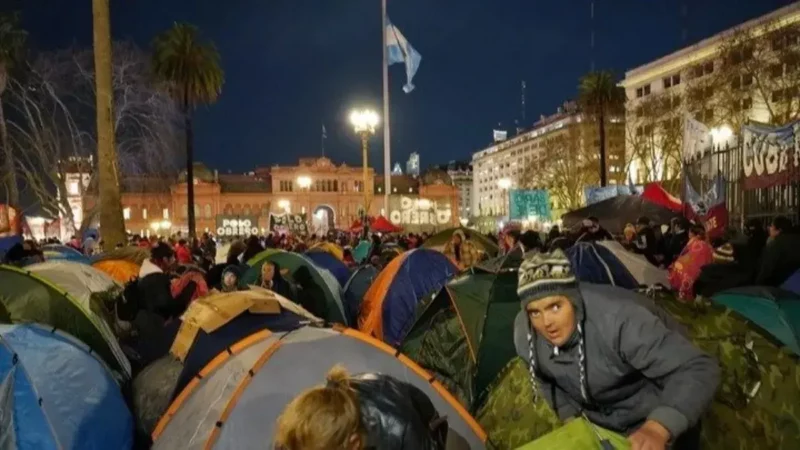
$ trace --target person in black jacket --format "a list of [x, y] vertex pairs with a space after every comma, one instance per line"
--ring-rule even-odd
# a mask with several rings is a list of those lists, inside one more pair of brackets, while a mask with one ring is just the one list
[[760, 265], [755, 281], [756, 285], [779, 286], [795, 272], [800, 270], [800, 236], [792, 231], [792, 222], [787, 217], [779, 216], [774, 218], [769, 228], [769, 239], [762, 253]]
[[688, 242], [689, 238], [688, 233], [689, 225], [690, 225], [686, 219], [682, 217], [676, 217], [671, 220], [669, 234], [664, 236], [665, 241], [664, 250], [664, 259], [663, 264], [668, 267], [676, 260]]
[[582, 228], [576, 241], [577, 242], [592, 242], [609, 240], [613, 240], [613, 236], [604, 228], [600, 224], [598, 217], [591, 216], [584, 220], [582, 224]]
[[165, 243], [159, 243], [151, 251], [151, 258], [144, 261], [140, 269], [138, 284], [139, 295], [143, 309], [158, 316], [165, 321], [178, 317], [184, 312], [196, 289], [196, 284], [191, 281], [177, 297], [173, 297], [171, 291], [171, 279], [170, 272], [175, 264], [175, 252]]
[[636, 253], [641, 254], [652, 264], [658, 268], [661, 264], [656, 256], [658, 247], [655, 234], [650, 224], [650, 220], [646, 217], [642, 216], [637, 220], [636, 227], [637, 234], [633, 244], [633, 251]]
[[386, 375], [368, 374], [352, 377], [339, 365], [328, 372], [326, 385], [307, 390], [291, 401], [279, 417], [273, 442], [275, 450], [373, 450], [424, 450], [469, 449], [468, 445], [447, 426], [446, 418], [440, 416], [429, 398], [420, 390], [414, 386]]

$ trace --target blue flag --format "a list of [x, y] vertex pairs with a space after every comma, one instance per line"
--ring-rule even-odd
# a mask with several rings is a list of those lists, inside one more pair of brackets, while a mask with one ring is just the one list
[[413, 79], [419, 67], [422, 57], [410, 44], [398, 29], [387, 19], [386, 38], [388, 65], [399, 63], [404, 63], [406, 67], [407, 81], [403, 88], [404, 92], [409, 93], [414, 89]]

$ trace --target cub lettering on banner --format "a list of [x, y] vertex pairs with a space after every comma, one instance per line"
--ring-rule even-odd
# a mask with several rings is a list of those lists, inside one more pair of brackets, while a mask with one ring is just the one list
[[800, 120], [781, 127], [773, 127], [757, 125], [750, 125], [743, 127], [743, 140], [742, 163], [744, 174], [744, 189], [757, 189], [787, 184], [796, 181], [800, 181], [800, 131]]

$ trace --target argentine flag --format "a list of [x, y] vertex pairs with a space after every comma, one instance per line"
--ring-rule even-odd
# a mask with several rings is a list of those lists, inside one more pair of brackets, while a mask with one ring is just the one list
[[399, 63], [404, 63], [406, 67], [407, 81], [403, 88], [405, 93], [410, 93], [414, 88], [412, 81], [419, 67], [422, 57], [410, 44], [398, 29], [387, 18], [386, 39], [388, 65]]

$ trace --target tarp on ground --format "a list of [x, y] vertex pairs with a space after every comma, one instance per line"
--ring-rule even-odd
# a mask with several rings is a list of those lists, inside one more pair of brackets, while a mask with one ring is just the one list
[[423, 247], [443, 252], [446, 245], [451, 239], [454, 231], [462, 231], [468, 239], [472, 241], [477, 247], [481, 251], [491, 258], [497, 256], [499, 252], [499, 246], [490, 239], [478, 231], [464, 227], [458, 227], [445, 230], [431, 236], [423, 242]]
[[240, 285], [244, 286], [260, 284], [262, 266], [267, 261], [273, 262], [282, 269], [287, 269], [291, 277], [302, 289], [298, 296], [319, 303], [315, 306], [299, 298], [295, 300], [305, 308], [316, 315], [329, 322], [347, 324], [341, 294], [341, 287], [335, 277], [329, 271], [318, 266], [306, 256], [291, 252], [266, 250], [248, 261], [249, 268], [240, 279]]
[[119, 388], [102, 362], [93, 355], [87, 346], [73, 337], [33, 324], [0, 325], [0, 439], [4, 449], [127, 450], [133, 447], [133, 421]]
[[318, 266], [329, 271], [336, 279], [342, 289], [350, 278], [351, 272], [343, 262], [330, 253], [322, 250], [311, 250], [305, 253], [305, 255]]
[[[133, 404], [138, 426], [145, 432], [149, 434], [174, 397], [195, 378], [202, 373], [203, 368], [216, 358], [221, 358], [230, 353], [235, 354], [244, 349], [261, 336], [293, 330], [310, 323], [320, 323], [320, 319], [316, 318], [288, 300], [284, 299], [270, 291], [257, 290], [216, 294], [194, 302], [183, 316], [183, 320], [169, 324], [165, 327], [163, 335], [149, 338], [159, 341], [158, 358], [139, 373], [133, 383]], [[276, 301], [280, 306], [279, 310], [269, 307], [270, 301]]]
[[656, 204], [639, 196], [621, 195], [566, 213], [562, 216], [563, 226], [568, 229], [578, 226], [585, 219], [592, 216], [597, 217], [603, 227], [613, 234], [621, 234], [626, 224], [635, 223], [639, 217], [644, 216], [658, 224], [668, 223], [677, 214], [666, 208]]
[[399, 346], [405, 335], [413, 324], [417, 306], [425, 296], [438, 290], [459, 271], [448, 258], [439, 252], [427, 249], [415, 249], [404, 253], [393, 260], [385, 267], [374, 281], [365, 295], [359, 315], [359, 329], [365, 333], [382, 340], [394, 346]]
[[106, 285], [111, 289], [117, 288], [88, 267], [79, 263], [57, 262], [41, 264], [36, 272], [9, 266], [0, 266], [0, 301], [10, 317], [11, 323], [21, 323], [34, 322], [60, 329], [76, 337], [87, 344], [95, 352], [116, 372], [124, 379], [131, 377], [131, 368], [112, 331], [113, 324], [107, 323], [98, 305], [91, 305], [96, 301], [103, 301], [105, 295], [113, 295], [107, 290], [95, 292], [79, 285], [84, 281], [94, 288], [101, 288]]
[[608, 241], [598, 241], [597, 244], [607, 249], [627, 268], [629, 273], [635, 278], [639, 285], [644, 286], [652, 286], [656, 285], [669, 286], [668, 275], [668, 271], [654, 266], [643, 256], [625, 249], [618, 241]]
[[381, 373], [412, 384], [428, 396], [441, 416], [445, 416], [451, 429], [466, 440], [472, 450], [485, 449], [485, 433], [474, 420], [443, 387], [407, 358], [385, 344], [351, 329], [325, 329], [305, 327], [282, 335], [273, 334], [263, 337], [243, 351], [215, 361], [204, 369], [204, 376], [193, 381], [175, 400], [153, 433], [155, 450], [182, 448], [187, 450], [202, 449], [266, 448], [273, 442], [276, 420], [289, 401], [308, 388], [324, 383], [325, 374], [336, 364], [342, 364], [351, 373]]
[[363, 265], [354, 271], [344, 288], [343, 299], [346, 314], [350, 323], [357, 323], [359, 312], [365, 295], [379, 273], [377, 269], [371, 265]]
[[584, 242], [578, 242], [566, 252], [573, 270], [580, 281], [598, 284], [606, 284], [631, 289], [639, 288], [639, 283], [628, 270], [624, 264], [607, 248], [596, 243]]
[[90, 258], [75, 249], [71, 247], [59, 244], [49, 244], [42, 247], [42, 249], [45, 259], [49, 261], [60, 261], [62, 260], [78, 262], [86, 264], [90, 264], [91, 262]]
[[400, 348], [404, 353], [432, 373], [472, 412], [484, 401], [483, 394], [502, 369], [515, 355], [513, 343], [513, 321], [520, 308], [520, 302], [516, 293], [518, 270], [521, 260], [519, 252], [487, 261], [485, 266], [477, 266], [463, 273], [450, 282], [427, 303], [420, 306], [415, 322]]

